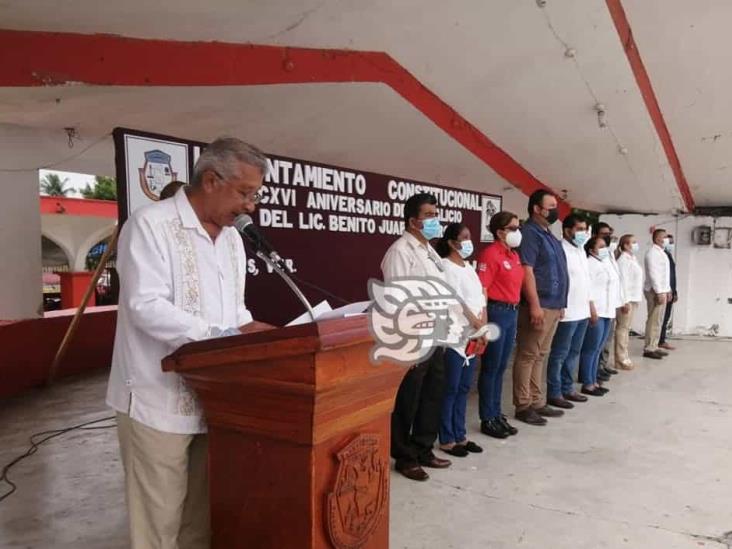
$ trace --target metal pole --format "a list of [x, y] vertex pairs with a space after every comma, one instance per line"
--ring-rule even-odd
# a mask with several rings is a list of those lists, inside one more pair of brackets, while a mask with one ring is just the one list
[[312, 320], [315, 321], [315, 313], [310, 303], [302, 292], [287, 273], [281, 268], [279, 264], [266, 255], [262, 251], [257, 251], [256, 254], [259, 258], [272, 268], [286, 283], [306, 308]]

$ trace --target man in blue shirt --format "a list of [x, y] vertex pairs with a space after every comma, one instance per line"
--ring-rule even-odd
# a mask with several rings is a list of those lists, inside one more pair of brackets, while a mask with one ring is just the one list
[[566, 257], [560, 241], [550, 231], [549, 227], [558, 220], [557, 198], [545, 190], [537, 190], [530, 197], [528, 207], [529, 219], [524, 225], [522, 231], [523, 236], [519, 251], [524, 271], [523, 298], [519, 312], [516, 354], [513, 370], [514, 380], [514, 403], [516, 410], [516, 419], [532, 425], [546, 425], [546, 417], [560, 417], [564, 412], [547, 406], [543, 379], [545, 358], [550, 349], [557, 326], [566, 308], [569, 285]]

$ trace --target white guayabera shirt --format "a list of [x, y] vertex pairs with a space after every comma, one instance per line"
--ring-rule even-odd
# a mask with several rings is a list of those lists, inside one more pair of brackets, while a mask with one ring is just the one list
[[182, 188], [173, 198], [140, 208], [128, 220], [120, 233], [117, 263], [120, 279], [120, 292], [114, 350], [106, 403], [113, 408], [152, 428], [168, 433], [193, 434], [206, 432], [206, 426], [196, 396], [177, 373], [161, 371], [161, 359], [187, 342], [205, 339], [252, 321], [252, 317], [244, 302], [246, 257], [241, 238], [233, 227], [224, 228], [214, 242], [202, 226]]

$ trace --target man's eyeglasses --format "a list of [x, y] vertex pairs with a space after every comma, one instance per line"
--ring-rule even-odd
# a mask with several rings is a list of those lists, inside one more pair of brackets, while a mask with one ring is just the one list
[[[240, 193], [244, 199], [256, 205], [260, 203], [263, 197], [262, 193], [258, 191], [251, 193]], [[212, 171], [221, 181], [225, 181], [222, 175], [216, 171]]]

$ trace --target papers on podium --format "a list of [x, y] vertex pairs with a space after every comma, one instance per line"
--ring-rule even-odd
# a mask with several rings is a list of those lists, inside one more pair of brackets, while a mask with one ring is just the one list
[[[372, 302], [368, 301], [357, 302], [340, 307], [336, 309], [331, 308], [327, 301], [322, 301], [313, 308], [316, 321], [350, 317], [364, 314]], [[293, 320], [285, 326], [292, 326], [311, 322], [310, 313], [306, 312]]]

